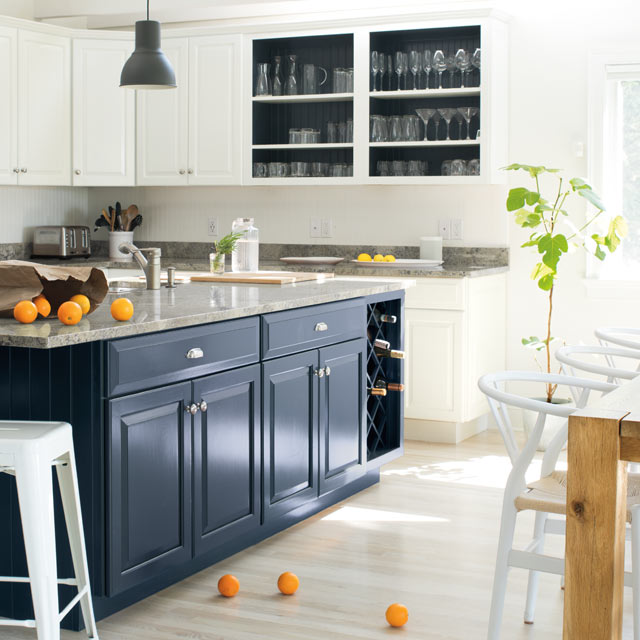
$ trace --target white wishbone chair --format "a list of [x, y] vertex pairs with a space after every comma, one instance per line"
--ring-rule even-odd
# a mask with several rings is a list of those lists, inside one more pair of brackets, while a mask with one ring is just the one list
[[[561, 363], [563, 371], [566, 375], [576, 376], [576, 371], [586, 372], [603, 376], [609, 382], [619, 385], [640, 375], [640, 349], [635, 350], [620, 347], [604, 346], [588, 346], [579, 345], [561, 347], [554, 354], [557, 360]], [[577, 396], [571, 391], [575, 401]], [[629, 368], [630, 363], [634, 368]]]
[[[565, 535], [565, 519], [549, 518], [549, 514], [566, 515], [566, 472], [555, 470], [559, 454], [566, 442], [568, 434], [568, 417], [577, 410], [586, 406], [593, 391], [605, 394], [617, 388], [615, 384], [570, 376], [529, 372], [510, 371], [482, 376], [477, 384], [487, 397], [489, 405], [503, 439], [513, 466], [505, 487], [487, 640], [499, 640], [509, 567], [529, 569], [529, 576], [524, 621], [529, 624], [533, 623], [540, 571], [564, 576], [564, 559], [543, 554], [546, 533]], [[640, 508], [640, 476], [629, 474], [626, 520], [632, 525], [628, 536], [632, 541], [632, 560], [635, 571], [625, 574], [625, 585], [634, 587], [634, 639], [640, 640], [640, 570], [637, 566], [640, 560], [640, 510], [634, 518], [636, 508]], [[576, 396], [575, 405], [553, 404], [504, 391], [506, 382], [527, 382], [548, 383], [571, 387]], [[527, 484], [525, 475], [533, 459], [544, 428], [547, 415], [565, 417], [567, 421], [553, 438], [543, 457], [540, 479]], [[519, 449], [509, 414], [508, 407], [532, 410], [538, 414], [534, 429], [523, 447]], [[513, 540], [518, 512], [527, 510], [536, 511], [533, 537], [524, 550], [513, 549]]]
[[632, 349], [640, 349], [640, 328], [622, 327], [603, 327], [595, 330], [595, 334], [602, 346], [615, 345]]

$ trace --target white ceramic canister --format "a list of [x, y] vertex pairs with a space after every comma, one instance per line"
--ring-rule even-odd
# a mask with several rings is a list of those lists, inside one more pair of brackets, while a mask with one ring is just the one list
[[134, 259], [131, 253], [124, 253], [119, 250], [119, 246], [123, 243], [133, 243], [133, 231], [114, 231], [108, 233], [109, 247], [109, 256], [110, 260], [121, 262], [130, 262]]
[[442, 237], [438, 236], [433, 237], [420, 237], [420, 260], [442, 260]]

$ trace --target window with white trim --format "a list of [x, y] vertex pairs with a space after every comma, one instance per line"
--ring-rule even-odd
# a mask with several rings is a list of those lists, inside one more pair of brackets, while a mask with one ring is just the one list
[[640, 51], [635, 54], [616, 54], [612, 56], [592, 56], [590, 88], [590, 128], [591, 138], [589, 146], [591, 180], [605, 203], [610, 214], [624, 216], [628, 223], [629, 231], [620, 248], [603, 262], [589, 260], [588, 276], [610, 280], [640, 280]]

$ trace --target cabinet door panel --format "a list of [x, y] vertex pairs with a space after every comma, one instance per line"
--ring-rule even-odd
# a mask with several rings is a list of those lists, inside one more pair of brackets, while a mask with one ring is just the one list
[[241, 36], [191, 37], [189, 47], [189, 169], [193, 172], [189, 177], [189, 184], [203, 185], [218, 184], [241, 184], [241, 115], [242, 109], [240, 75], [241, 71]]
[[195, 553], [199, 554], [259, 526], [260, 510], [260, 366], [255, 365], [229, 372], [217, 374], [194, 382], [193, 398], [195, 402], [207, 402], [207, 410], [196, 414], [194, 421], [194, 501]]
[[317, 496], [317, 428], [318, 424], [317, 407], [318, 385], [313, 370], [318, 366], [318, 351], [278, 359], [263, 365], [264, 443], [263, 455], [264, 491], [264, 521], [289, 511]]
[[0, 184], [9, 185], [17, 184], [18, 175], [14, 170], [18, 167], [17, 144], [17, 114], [18, 110], [17, 61], [17, 30], [4, 27], [0, 27], [0, 85], [3, 89], [0, 93]]
[[364, 373], [365, 369], [366, 339], [362, 339], [320, 349], [320, 368], [331, 371], [320, 380], [320, 439], [319, 443], [320, 475], [319, 489], [321, 494], [344, 485], [364, 473], [366, 460], [365, 421], [366, 386]]
[[59, 36], [20, 30], [18, 38], [19, 46], [18, 71], [19, 101], [18, 135], [19, 143], [19, 167], [28, 170], [18, 176], [21, 185], [69, 185], [71, 181], [71, 116], [70, 39]]
[[168, 38], [163, 40], [161, 48], [172, 64], [176, 75], [177, 89], [162, 91], [137, 91], [137, 185], [188, 185], [188, 138], [189, 132], [188, 119], [189, 97], [188, 74], [188, 38]]
[[77, 40], [73, 44], [73, 181], [75, 186], [123, 186], [135, 184], [135, 91], [119, 88], [121, 70], [132, 51], [133, 43], [124, 41], [94, 40]]
[[153, 577], [166, 568], [183, 563], [191, 557], [191, 418], [184, 408], [191, 398], [191, 384], [183, 383], [114, 400], [109, 403], [109, 496], [108, 523], [109, 545], [109, 594], [112, 595]]

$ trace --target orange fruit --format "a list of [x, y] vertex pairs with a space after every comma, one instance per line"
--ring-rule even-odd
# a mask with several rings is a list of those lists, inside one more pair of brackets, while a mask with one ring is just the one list
[[218, 584], [218, 589], [221, 595], [225, 597], [233, 597], [238, 593], [240, 586], [239, 580], [234, 576], [230, 574], [226, 574], [219, 579]]
[[82, 310], [83, 315], [87, 315], [89, 313], [91, 304], [87, 296], [82, 294], [76, 294], [70, 298], [70, 300], [79, 304]]
[[294, 573], [290, 572], [285, 572], [279, 576], [277, 585], [282, 594], [286, 595], [290, 595], [294, 594], [297, 590], [300, 583], [298, 577]]
[[112, 303], [110, 309], [112, 317], [119, 321], [127, 321], [133, 316], [134, 310], [133, 303], [127, 298], [117, 298]]
[[406, 606], [398, 603], [394, 603], [389, 606], [386, 611], [386, 621], [393, 627], [401, 627], [408, 622], [408, 610]]
[[71, 301], [67, 301], [60, 305], [57, 314], [60, 321], [66, 325], [76, 325], [82, 318], [82, 309], [78, 303]]
[[38, 310], [35, 304], [30, 300], [22, 300], [15, 305], [13, 312], [14, 318], [21, 323], [26, 324], [32, 323], [37, 318]]
[[36, 306], [38, 313], [44, 317], [48, 317], [51, 311], [51, 306], [49, 302], [44, 295], [41, 294], [33, 299], [33, 302]]

